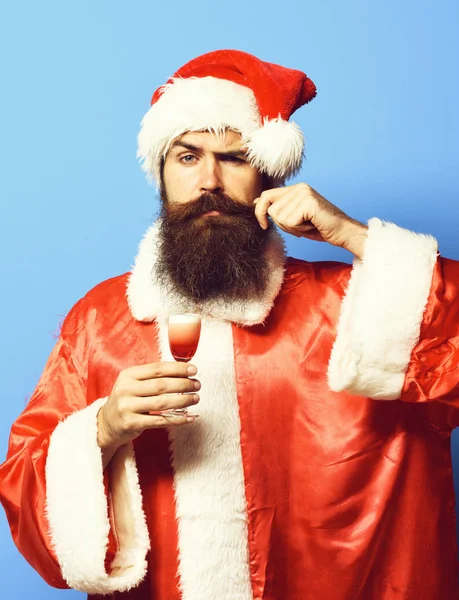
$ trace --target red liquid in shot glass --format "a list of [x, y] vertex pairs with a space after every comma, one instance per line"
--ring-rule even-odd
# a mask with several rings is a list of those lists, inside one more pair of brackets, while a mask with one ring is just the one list
[[168, 328], [170, 349], [174, 359], [179, 362], [188, 362], [194, 355], [197, 349], [200, 337], [201, 325], [201, 320], [199, 315], [189, 314], [183, 314], [179, 315], [173, 315], [169, 317], [169, 324]]

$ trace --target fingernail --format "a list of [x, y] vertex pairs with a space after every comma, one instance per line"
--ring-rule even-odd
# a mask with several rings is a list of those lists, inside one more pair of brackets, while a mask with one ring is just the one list
[[200, 398], [198, 394], [193, 394], [192, 398], [194, 403], [198, 403]]
[[196, 374], [197, 372], [197, 368], [193, 365], [189, 365], [187, 368], [187, 372], [192, 375]]
[[201, 385], [199, 381], [195, 381], [194, 383], [194, 387], [197, 391], [198, 390], [201, 388]]

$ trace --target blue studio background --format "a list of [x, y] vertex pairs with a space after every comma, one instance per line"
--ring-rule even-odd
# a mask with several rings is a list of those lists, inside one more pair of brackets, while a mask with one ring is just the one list
[[[154, 188], [147, 185], [136, 160], [136, 134], [154, 90], [185, 62], [203, 52], [225, 47], [241, 48], [266, 60], [305, 71], [318, 86], [318, 97], [294, 116], [307, 137], [307, 161], [298, 180], [303, 180], [350, 215], [363, 221], [375, 215], [419, 232], [430, 232], [438, 238], [443, 256], [459, 259], [458, 222], [459, 161], [457, 144], [459, 137], [457, 59], [459, 52], [459, 5], [456, 0], [360, 0], [246, 1], [220, 2], [89, 1], [28, 0], [3, 4], [0, 28], [0, 54], [2, 62], [1, 125], [1, 249], [0, 462], [5, 457], [10, 426], [27, 403], [54, 342], [60, 320], [77, 300], [99, 281], [130, 269], [140, 239], [158, 209]], [[0, 514], [0, 574], [2, 599], [84, 598], [83, 594], [52, 589], [45, 584], [15, 549], [3, 510]], [[352, 261], [351, 254], [328, 245], [288, 238], [289, 253], [308, 260], [329, 259]], [[459, 437], [454, 432], [453, 447], [457, 484], [459, 480]]]

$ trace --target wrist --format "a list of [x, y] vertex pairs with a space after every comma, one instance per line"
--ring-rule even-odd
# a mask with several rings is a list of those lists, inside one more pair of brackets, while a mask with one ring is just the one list
[[116, 450], [118, 446], [110, 435], [107, 428], [105, 420], [104, 407], [99, 410], [97, 417], [97, 441], [98, 445], [103, 451], [108, 449], [112, 449]]
[[368, 226], [361, 223], [357, 221], [351, 221], [348, 233], [346, 237], [346, 243], [344, 244], [344, 248], [351, 252], [356, 258], [362, 259], [364, 254], [365, 245], [368, 235]]

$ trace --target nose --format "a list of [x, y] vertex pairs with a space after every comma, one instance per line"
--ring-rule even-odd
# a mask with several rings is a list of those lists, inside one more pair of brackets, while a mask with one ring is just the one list
[[223, 192], [223, 186], [221, 172], [218, 162], [215, 158], [208, 158], [207, 160], [203, 160], [201, 164], [202, 168], [200, 175], [200, 192]]

